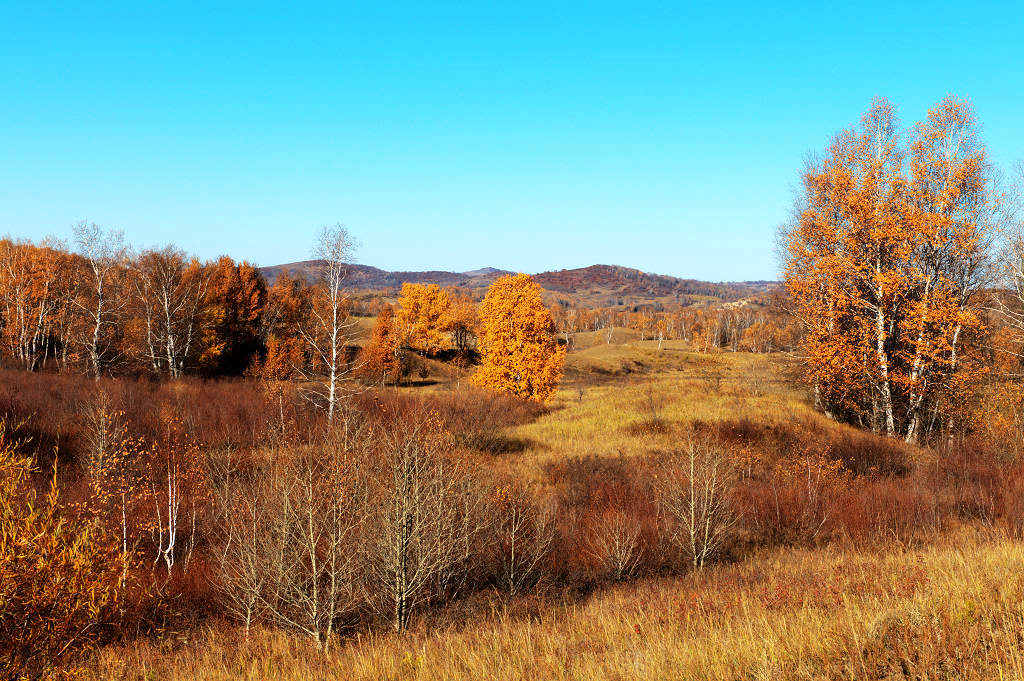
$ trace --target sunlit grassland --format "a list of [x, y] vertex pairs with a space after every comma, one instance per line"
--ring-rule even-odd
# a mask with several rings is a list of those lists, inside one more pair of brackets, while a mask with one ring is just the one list
[[[550, 412], [531, 423], [510, 429], [509, 435], [528, 444], [520, 456], [521, 463], [541, 464], [569, 456], [629, 456], [678, 448], [682, 429], [696, 421], [711, 423], [726, 420], [747, 419], [762, 423], [786, 423], [796, 416], [817, 419], [804, 392], [785, 376], [789, 359], [782, 355], [756, 355], [748, 353], [696, 353], [684, 350], [680, 342], [665, 342], [659, 352], [656, 340], [623, 345], [601, 344], [568, 353], [566, 364], [566, 380], [552, 402]], [[661, 422], [662, 428], [643, 428], [652, 419]]]
[[1021, 678], [1024, 673], [1020, 635], [1024, 624], [1024, 549], [1018, 542], [965, 530], [937, 546], [880, 553], [835, 549], [766, 551], [736, 565], [720, 567], [672, 579], [652, 579], [602, 590], [588, 601], [541, 606], [529, 616], [510, 616], [498, 605], [461, 626], [440, 630], [421, 626], [404, 635], [363, 634], [321, 655], [304, 639], [260, 630], [246, 643], [235, 630], [211, 625], [183, 648], [151, 643], [105, 649], [89, 677], [99, 679], [436, 679], [513, 680], [540, 679], [818, 679], [943, 678], [974, 679]]

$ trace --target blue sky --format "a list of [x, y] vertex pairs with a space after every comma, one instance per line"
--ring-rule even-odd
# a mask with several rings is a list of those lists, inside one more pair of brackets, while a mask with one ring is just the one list
[[906, 123], [921, 118], [929, 106], [950, 91], [973, 99], [993, 159], [1005, 165], [1024, 157], [1024, 14], [1019, 3], [512, 3], [102, 3], [0, 2], [0, 221], [0, 232], [37, 239], [50, 234], [68, 238], [72, 221], [84, 218], [122, 230], [139, 247], [171, 242], [204, 258], [224, 254], [265, 264], [305, 259], [318, 226], [341, 221], [360, 239], [359, 261], [390, 269], [468, 269], [491, 266], [531, 272], [599, 263], [621, 264], [660, 273], [714, 280], [775, 278], [774, 227], [786, 217], [802, 158], [859, 117], [876, 93], [893, 99]]

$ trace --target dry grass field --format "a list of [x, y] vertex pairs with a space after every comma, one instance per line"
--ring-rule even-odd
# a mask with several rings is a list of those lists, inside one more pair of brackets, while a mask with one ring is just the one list
[[993, 679], [1024, 678], [1021, 632], [1024, 625], [1024, 546], [1008, 538], [965, 530], [934, 546], [881, 553], [839, 549], [771, 551], [739, 563], [677, 578], [653, 578], [607, 589], [582, 602], [537, 605], [492, 603], [492, 610], [458, 627], [429, 631], [422, 626], [403, 635], [371, 634], [355, 636], [323, 654], [313, 649], [308, 641], [268, 630], [257, 631], [247, 643], [236, 630], [209, 625], [191, 639], [107, 647], [86, 676], [93, 679], [252, 680], [347, 679], [489, 680], [692, 679]]
[[[698, 354], [681, 349], [678, 342], [665, 342], [660, 352], [655, 341], [615, 345], [599, 344], [567, 355], [567, 379], [554, 400], [550, 413], [511, 432], [530, 444], [521, 454], [525, 461], [541, 463], [568, 456], [625, 456], [663, 451], [677, 446], [682, 429], [698, 420], [707, 423], [733, 419], [748, 419], [762, 423], [786, 423], [797, 414], [812, 415], [801, 392], [785, 379], [787, 358], [744, 353]], [[658, 421], [661, 427], [644, 429], [643, 424]]]

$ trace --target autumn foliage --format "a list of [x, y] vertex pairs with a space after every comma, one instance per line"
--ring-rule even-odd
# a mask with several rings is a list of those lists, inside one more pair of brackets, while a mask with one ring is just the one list
[[258, 354], [261, 348], [260, 323], [266, 305], [267, 286], [257, 269], [249, 263], [236, 263], [228, 257], [220, 257], [212, 267], [207, 295], [206, 321], [204, 325], [204, 349], [199, 358], [199, 364], [214, 374], [239, 375], [248, 368], [252, 358]]
[[384, 306], [379, 313], [369, 340], [363, 349], [360, 360], [360, 373], [376, 381], [384, 383], [390, 380], [396, 382], [401, 378], [403, 365], [400, 356], [401, 348], [393, 311], [390, 306]]
[[468, 293], [455, 290], [449, 294], [450, 306], [448, 317], [448, 326], [455, 349], [461, 353], [468, 351], [477, 334], [479, 321], [476, 303]]
[[38, 678], [95, 643], [103, 633], [103, 626], [116, 618], [119, 594], [121, 565], [120, 556], [96, 529], [63, 517], [55, 475], [46, 494], [41, 496], [33, 489], [30, 477], [33, 470], [32, 462], [19, 452], [19, 443], [13, 440], [7, 422], [0, 424], [0, 678]]
[[396, 323], [401, 332], [404, 344], [413, 349], [432, 356], [449, 347], [449, 331], [451, 302], [447, 291], [434, 284], [420, 284], [404, 283], [399, 298], [400, 309], [396, 317]]
[[970, 340], [982, 327], [976, 293], [985, 282], [987, 248], [993, 231], [997, 197], [992, 192], [985, 150], [979, 140], [973, 111], [967, 102], [950, 97], [943, 100], [908, 135], [901, 132], [893, 107], [883, 98], [875, 101], [858, 128], [838, 134], [820, 161], [810, 164], [803, 176], [803, 204], [792, 226], [784, 231], [785, 281], [806, 331], [803, 345], [818, 406], [838, 418], [863, 424], [878, 432], [915, 441], [935, 428], [950, 425], [955, 405], [979, 374], [969, 355]]
[[[238, 627], [254, 660], [266, 650], [249, 644], [275, 629], [306, 637], [325, 658], [384, 627], [416, 636], [496, 611], [510, 622], [525, 608], [530, 622], [548, 597], [571, 607], [601, 586], [647, 576], [721, 586], [747, 556], [772, 548], [925, 542], [964, 525], [1024, 532], [1024, 407], [1018, 337], [1008, 328], [994, 330], [981, 302], [1000, 208], [969, 104], [948, 97], [911, 131], [901, 133], [891, 105], [878, 99], [857, 129], [844, 132], [805, 170], [799, 211], [783, 235], [786, 286], [708, 285], [730, 302], [694, 304], [701, 288], [618, 268], [597, 268], [600, 279], [652, 294], [647, 303], [609, 298], [605, 307], [587, 308], [572, 294], [587, 281], [567, 272], [547, 277], [548, 295], [525, 273], [496, 279], [479, 307], [471, 291], [407, 283], [396, 291], [354, 293], [348, 275], [354, 241], [341, 225], [323, 229], [317, 249], [318, 282], [281, 275], [269, 286], [254, 266], [226, 258], [204, 262], [172, 247], [135, 253], [94, 225], [79, 225], [80, 248], [0, 240], [0, 631], [0, 678], [36, 678], [115, 631], [177, 653], [178, 635]], [[27, 459], [4, 425], [29, 416], [34, 457]], [[686, 600], [665, 606], [679, 621], [726, 607]], [[431, 387], [401, 386], [410, 359]], [[795, 609], [806, 605], [783, 584], [777, 601]], [[811, 390], [796, 390], [787, 373], [803, 369]], [[571, 348], [571, 380], [552, 409]], [[415, 675], [421, 661], [407, 653], [401, 673]], [[39, 460], [59, 460], [61, 475], [47, 475]]]
[[473, 382], [482, 387], [540, 401], [548, 400], [553, 396], [561, 377], [566, 349], [556, 341], [554, 324], [550, 313], [541, 300], [541, 288], [528, 274], [506, 275], [492, 284], [480, 308], [480, 336], [478, 340], [481, 356], [481, 365], [473, 377]]

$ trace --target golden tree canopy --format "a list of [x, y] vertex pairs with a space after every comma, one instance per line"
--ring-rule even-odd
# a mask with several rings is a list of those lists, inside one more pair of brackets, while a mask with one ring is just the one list
[[381, 310], [378, 316], [369, 341], [362, 350], [360, 370], [362, 374], [383, 382], [388, 379], [397, 382], [401, 375], [402, 364], [399, 355], [399, 341], [395, 331], [393, 309], [386, 304]]
[[492, 284], [480, 308], [480, 333], [478, 341], [482, 363], [472, 380], [481, 387], [510, 393], [544, 402], [553, 396], [562, 374], [566, 349], [557, 343], [553, 321], [550, 313], [541, 300], [541, 288], [528, 274], [506, 275]]
[[429, 285], [404, 283], [399, 299], [400, 309], [397, 316], [398, 326], [403, 335], [405, 344], [411, 348], [432, 355], [449, 347], [449, 331], [451, 305], [448, 293], [436, 284]]
[[966, 357], [970, 338], [981, 326], [976, 295], [984, 285], [989, 243], [995, 228], [996, 201], [970, 103], [948, 96], [906, 137], [901, 136], [893, 107], [884, 98], [875, 101], [858, 128], [838, 135], [819, 162], [812, 163], [803, 174], [803, 206], [793, 225], [782, 235], [786, 253], [785, 282], [806, 332], [803, 343], [819, 406], [838, 418], [867, 424], [877, 431], [915, 441], [932, 422], [942, 424], [963, 398], [960, 392], [973, 370]]

